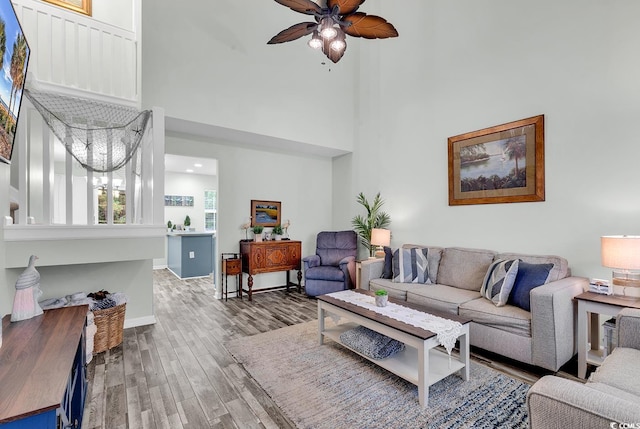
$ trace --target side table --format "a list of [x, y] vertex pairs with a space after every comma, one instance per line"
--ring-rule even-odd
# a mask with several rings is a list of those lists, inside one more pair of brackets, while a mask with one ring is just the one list
[[[585, 292], [575, 297], [578, 303], [578, 318], [577, 322], [578, 326], [578, 377], [584, 379], [586, 376], [587, 364], [598, 365], [602, 364], [603, 358], [600, 352], [599, 341], [599, 329], [600, 325], [598, 316], [601, 314], [614, 317], [625, 308], [636, 308], [640, 309], [640, 299], [634, 299], [624, 298], [613, 295], [605, 295], [592, 292]], [[588, 318], [589, 312], [591, 316], [589, 321]], [[590, 336], [589, 333], [589, 324], [590, 326]]]
[[226, 302], [228, 295], [228, 276], [236, 276], [236, 294], [243, 298], [238, 292], [241, 286], [242, 265], [242, 261], [239, 253], [221, 253], [221, 282], [223, 294]]

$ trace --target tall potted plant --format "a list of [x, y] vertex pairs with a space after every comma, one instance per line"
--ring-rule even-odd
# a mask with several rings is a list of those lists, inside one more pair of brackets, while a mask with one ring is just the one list
[[367, 216], [357, 215], [352, 220], [352, 225], [356, 233], [358, 234], [360, 241], [365, 247], [368, 250], [369, 256], [373, 256], [375, 249], [371, 244], [371, 233], [374, 228], [384, 228], [390, 225], [390, 215], [380, 210], [385, 201], [381, 199], [379, 192], [375, 197], [372, 203], [370, 204], [362, 192], [357, 196], [357, 202], [365, 208], [367, 212]]

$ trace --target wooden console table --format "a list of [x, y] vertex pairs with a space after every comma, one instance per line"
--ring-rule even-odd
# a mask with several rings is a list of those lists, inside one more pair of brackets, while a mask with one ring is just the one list
[[17, 322], [10, 322], [11, 315], [6, 315], [3, 319], [3, 343], [0, 351], [0, 429], [42, 428], [81, 428], [87, 388], [87, 382], [85, 372], [85, 327], [88, 305], [45, 310], [43, 315]]
[[[240, 241], [240, 251], [242, 259], [242, 271], [248, 274], [248, 289], [244, 290], [242, 278], [240, 284], [239, 293], [241, 298], [243, 290], [247, 292], [250, 302], [252, 299], [253, 275], [263, 273], [286, 271], [286, 287], [288, 292], [290, 286], [296, 286], [299, 293], [301, 290], [301, 241], [281, 240], [283, 241], [265, 241], [261, 242], [247, 241]], [[298, 284], [290, 282], [289, 270], [298, 270], [297, 276]]]

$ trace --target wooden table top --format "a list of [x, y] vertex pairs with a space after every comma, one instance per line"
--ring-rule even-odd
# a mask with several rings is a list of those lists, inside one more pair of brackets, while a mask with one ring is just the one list
[[0, 349], [0, 423], [14, 420], [58, 408], [62, 400], [73, 365], [75, 356], [84, 327], [88, 309], [87, 305], [45, 310], [43, 315], [17, 322], [10, 322], [11, 315], [6, 315], [2, 320], [3, 343]]
[[575, 299], [600, 303], [615, 305], [623, 307], [634, 308], [640, 309], [640, 299], [627, 297], [623, 297], [619, 295], [610, 295], [600, 294], [593, 292], [585, 292], [581, 294], [576, 296], [575, 295]]
[[[326, 295], [319, 295], [317, 299], [369, 319], [415, 336], [424, 340], [433, 337], [436, 333], [411, 325], [357, 305]], [[470, 319], [463, 318], [456, 315], [431, 311], [420, 305], [407, 302], [396, 299], [388, 298], [389, 302], [446, 319], [459, 322], [464, 325], [472, 321]], [[360, 289], [356, 289], [352, 291], [375, 297], [375, 292]]]

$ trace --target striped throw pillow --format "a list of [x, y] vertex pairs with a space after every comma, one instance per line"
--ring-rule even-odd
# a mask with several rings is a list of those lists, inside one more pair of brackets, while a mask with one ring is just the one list
[[428, 272], [428, 262], [427, 260], [428, 248], [399, 248], [394, 251], [392, 260], [393, 264], [393, 276], [392, 281], [398, 283], [430, 283]]
[[517, 275], [519, 262], [518, 260], [497, 260], [492, 263], [487, 271], [480, 291], [481, 295], [490, 300], [497, 306], [502, 306], [506, 305]]

